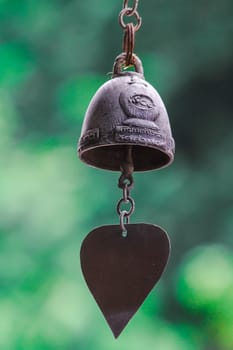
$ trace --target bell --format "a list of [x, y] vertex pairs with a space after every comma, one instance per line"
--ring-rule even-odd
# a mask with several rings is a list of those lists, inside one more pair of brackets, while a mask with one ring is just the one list
[[91, 166], [103, 169], [115, 171], [120, 171], [125, 160], [127, 151], [131, 145], [131, 151], [134, 168], [134, 171], [145, 171], [162, 168], [169, 165], [174, 159], [175, 144], [172, 135], [168, 115], [165, 107], [158, 93], [144, 78], [143, 69], [140, 59], [134, 54], [132, 61], [136, 71], [126, 71], [122, 72], [122, 67], [125, 62], [125, 54], [122, 54], [116, 58], [114, 66], [112, 79], [101, 86], [92, 99], [87, 111], [85, 117], [78, 146], [78, 152], [81, 160]]

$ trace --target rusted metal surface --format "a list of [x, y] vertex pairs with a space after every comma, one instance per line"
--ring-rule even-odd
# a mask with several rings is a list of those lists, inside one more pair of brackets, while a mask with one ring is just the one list
[[170, 250], [170, 244], [166, 232], [156, 225], [142, 224], [132, 224], [126, 225], [127, 233], [127, 237], [123, 237], [120, 225], [105, 226], [94, 229], [85, 239], [81, 248], [81, 268], [87, 284], [90, 290], [101, 310], [115, 337], [117, 338], [143, 302], [160, 278], [168, 261]]

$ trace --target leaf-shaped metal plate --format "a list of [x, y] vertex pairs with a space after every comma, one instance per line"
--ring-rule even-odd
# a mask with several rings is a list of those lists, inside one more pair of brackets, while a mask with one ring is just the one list
[[160, 278], [168, 261], [170, 250], [170, 243], [166, 232], [157, 226], [146, 224], [130, 224], [126, 226], [128, 234], [126, 238], [122, 237], [121, 229], [119, 225], [105, 226], [94, 229], [84, 240], [81, 249], [81, 268], [87, 284], [90, 290], [101, 310], [115, 337], [117, 338], [143, 302]]

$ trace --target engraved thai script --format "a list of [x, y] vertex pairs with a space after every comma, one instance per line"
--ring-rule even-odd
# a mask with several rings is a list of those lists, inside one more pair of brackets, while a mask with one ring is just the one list
[[117, 135], [116, 136], [116, 140], [119, 142], [139, 143], [149, 145], [162, 146], [166, 143], [165, 142], [164, 140], [159, 140], [155, 138], [151, 138], [135, 135], [127, 135], [119, 134]]
[[133, 127], [123, 126], [117, 126], [115, 130], [116, 130], [117, 133], [130, 134], [136, 134], [150, 136], [155, 136], [159, 138], [162, 138], [162, 135], [157, 131], [152, 129], [142, 128]]

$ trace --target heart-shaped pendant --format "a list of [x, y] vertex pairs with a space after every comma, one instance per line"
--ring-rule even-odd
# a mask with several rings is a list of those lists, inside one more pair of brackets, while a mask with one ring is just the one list
[[159, 227], [154, 225], [140, 223], [142, 224], [131, 224], [125, 225], [127, 230], [127, 237], [123, 237], [120, 225], [116, 225], [99, 227], [90, 232], [83, 242], [81, 249], [81, 268], [87, 284], [90, 290], [101, 310], [116, 339], [131, 319], [160, 278], [164, 270], [168, 260], [170, 252], [170, 243], [167, 233]]

